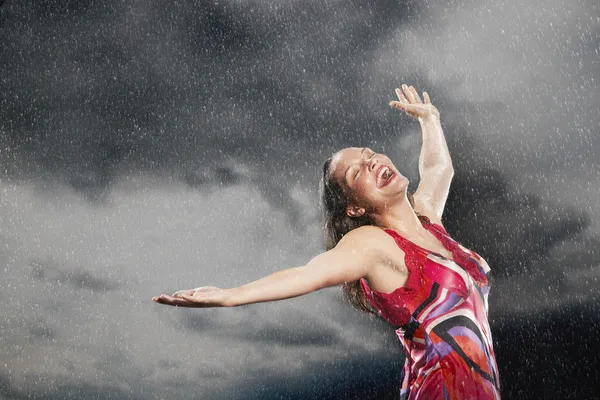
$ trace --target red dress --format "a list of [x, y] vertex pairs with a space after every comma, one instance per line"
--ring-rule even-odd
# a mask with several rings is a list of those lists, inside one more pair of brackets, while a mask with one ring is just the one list
[[488, 300], [489, 286], [486, 274], [491, 270], [482, 257], [453, 240], [441, 225], [432, 223], [423, 215], [420, 219], [424, 227], [434, 234], [453, 255], [454, 261], [434, 252], [426, 250], [404, 238], [392, 230], [385, 230], [405, 253], [405, 260], [409, 275], [406, 285], [388, 294], [371, 290], [363, 278], [359, 281], [369, 303], [378, 310], [380, 315], [391, 324], [398, 327], [396, 333], [405, 350], [406, 356], [400, 393], [400, 400], [470, 399], [487, 400], [500, 399], [500, 384], [488, 319]]

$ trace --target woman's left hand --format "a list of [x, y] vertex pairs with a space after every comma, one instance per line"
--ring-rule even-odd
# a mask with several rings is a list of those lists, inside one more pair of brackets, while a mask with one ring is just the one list
[[204, 286], [199, 288], [176, 291], [172, 296], [165, 294], [152, 298], [152, 300], [158, 303], [168, 305], [182, 307], [202, 308], [217, 307], [228, 307], [232, 306], [230, 301], [231, 295], [229, 290], [220, 288], [213, 286]]
[[413, 85], [409, 87], [405, 84], [402, 85], [402, 90], [397, 88], [395, 91], [400, 101], [392, 101], [388, 104], [391, 106], [404, 111], [409, 115], [421, 121], [434, 117], [439, 118], [440, 114], [436, 107], [432, 105], [428, 93], [423, 91], [423, 97], [425, 101], [423, 102]]

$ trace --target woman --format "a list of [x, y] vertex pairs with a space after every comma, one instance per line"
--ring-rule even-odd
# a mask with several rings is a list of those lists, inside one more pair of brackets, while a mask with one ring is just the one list
[[326, 161], [323, 169], [322, 198], [325, 215], [326, 251], [303, 266], [279, 271], [264, 278], [236, 288], [222, 289], [211, 286], [179, 291], [172, 296], [162, 295], [152, 299], [162, 304], [187, 307], [229, 307], [296, 297], [324, 288], [341, 284], [351, 303], [359, 309], [379, 315], [395, 327], [406, 354], [400, 399], [499, 399], [500, 385], [487, 315], [489, 287], [487, 277], [490, 268], [482, 257], [453, 240], [442, 225], [441, 219], [453, 174], [453, 168], [439, 120], [439, 111], [432, 105], [427, 92], [423, 93], [424, 103], [414, 88], [402, 84], [402, 90], [395, 89], [400, 101], [391, 101], [391, 105], [418, 119], [422, 127], [423, 143], [419, 161], [420, 183], [413, 196], [407, 191], [408, 179], [399, 172], [389, 158], [368, 148], [349, 148], [341, 150]]

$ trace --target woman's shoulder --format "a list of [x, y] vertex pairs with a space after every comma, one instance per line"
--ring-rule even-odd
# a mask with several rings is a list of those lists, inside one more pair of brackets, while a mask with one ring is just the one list
[[363, 225], [352, 230], [345, 235], [344, 238], [350, 238], [364, 240], [383, 239], [389, 236], [383, 228], [373, 225]]
[[370, 288], [381, 293], [386, 293], [405, 284], [407, 275], [407, 268], [405, 262], [405, 254], [401, 247], [397, 245], [394, 237], [383, 228], [371, 225], [367, 225], [355, 229], [348, 234], [352, 234], [353, 238], [374, 250], [378, 253], [378, 262], [374, 264], [365, 278]]
[[354, 229], [344, 236], [340, 242], [344, 241], [348, 244], [352, 244], [357, 245], [363, 248], [367, 248], [378, 252], [385, 256], [385, 259], [389, 261], [394, 259], [394, 263], [401, 262], [403, 261], [403, 252], [396, 243], [395, 238], [383, 228], [373, 225], [365, 225]]

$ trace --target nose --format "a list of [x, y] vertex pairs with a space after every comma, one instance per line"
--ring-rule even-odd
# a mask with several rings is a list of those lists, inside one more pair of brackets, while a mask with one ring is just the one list
[[370, 159], [372, 160], [368, 160], [369, 170], [371, 171], [375, 170], [376, 166], [378, 163], [378, 162], [374, 157]]

